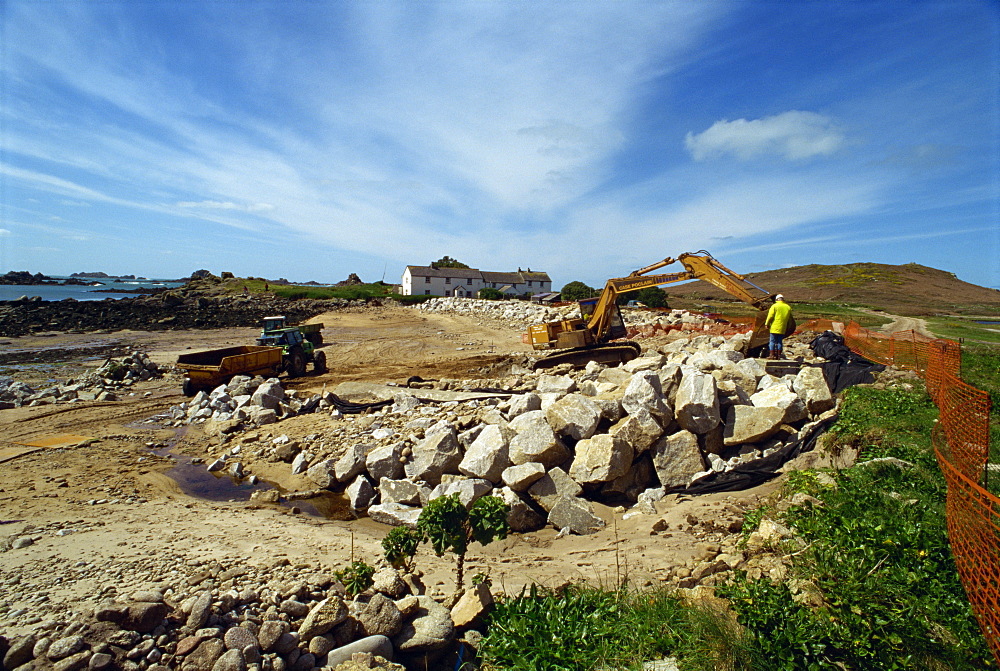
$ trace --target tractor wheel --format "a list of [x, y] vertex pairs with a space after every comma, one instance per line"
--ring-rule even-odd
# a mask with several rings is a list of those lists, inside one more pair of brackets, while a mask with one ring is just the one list
[[321, 351], [316, 351], [314, 355], [313, 363], [314, 373], [319, 374], [324, 374], [327, 370], [325, 353]]
[[187, 397], [192, 397], [196, 395], [197, 391], [192, 382], [189, 378], [185, 378], [182, 385], [182, 390], [183, 394]]
[[288, 357], [286, 367], [289, 377], [298, 377], [304, 375], [306, 368], [306, 364], [305, 357], [301, 349], [297, 347], [292, 350]]

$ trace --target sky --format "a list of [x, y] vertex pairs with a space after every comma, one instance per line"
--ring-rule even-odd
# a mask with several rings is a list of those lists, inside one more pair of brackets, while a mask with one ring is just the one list
[[721, 0], [496, 2], [259, 1], [1, 0], [0, 5], [0, 269], [60, 275], [83, 271], [177, 279], [199, 269], [294, 281], [337, 282], [356, 272], [364, 281], [399, 282], [406, 265], [426, 265], [446, 255], [483, 270], [527, 268], [548, 272], [556, 289], [575, 279], [595, 286], [667, 257], [705, 249], [738, 273], [810, 264], [914, 262], [953, 272], [964, 281], [1000, 289], [1000, 4], [994, 0], [854, 1]]

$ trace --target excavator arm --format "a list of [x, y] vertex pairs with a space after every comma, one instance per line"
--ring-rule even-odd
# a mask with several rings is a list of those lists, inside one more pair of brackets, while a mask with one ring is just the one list
[[[617, 298], [620, 294], [640, 290], [648, 287], [664, 285], [696, 279], [708, 282], [761, 311], [767, 300], [772, 297], [769, 293], [723, 265], [705, 250], [694, 253], [684, 253], [676, 258], [669, 257], [659, 262], [635, 271], [626, 277], [608, 280], [589, 321], [588, 328], [593, 332], [595, 341], [599, 343], [607, 342], [614, 319]], [[685, 268], [684, 272], [651, 275], [647, 274], [679, 261]]]
[[[764, 336], [762, 327], [766, 315], [765, 306], [772, 297], [768, 292], [720, 263], [705, 250], [693, 253], [684, 253], [675, 258], [670, 257], [646, 267], [636, 270], [626, 277], [609, 279], [599, 298], [580, 301], [582, 319], [573, 319], [532, 326], [529, 330], [530, 339], [536, 349], [559, 348], [576, 348], [571, 352], [557, 354], [537, 362], [536, 367], [548, 367], [565, 362], [577, 364], [590, 360], [609, 362], [615, 359], [626, 361], [638, 355], [639, 349], [635, 342], [609, 345], [610, 341], [624, 337], [625, 331], [617, 304], [617, 298], [622, 294], [647, 288], [697, 279], [710, 283], [758, 310], [753, 340], [749, 345], [749, 351], [760, 346], [759, 339]], [[655, 271], [679, 261], [684, 267], [684, 272], [651, 274]]]

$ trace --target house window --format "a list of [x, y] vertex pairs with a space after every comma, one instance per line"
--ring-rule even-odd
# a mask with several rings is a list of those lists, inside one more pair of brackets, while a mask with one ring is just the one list
[[445, 291], [445, 295], [446, 297], [451, 296], [451, 291], [450, 289], [446, 289]]
[[468, 278], [467, 281], [467, 285], [471, 286], [473, 284], [473, 280], [472, 278]]
[[490, 288], [496, 288], [496, 283], [494, 282], [492, 282], [490, 286], [492, 287]]
[[432, 277], [428, 276], [426, 277], [425, 278], [425, 283], [427, 284], [431, 283], [431, 278]]
[[446, 277], [445, 280], [445, 284], [451, 284], [451, 279], [450, 277]]
[[428, 289], [429, 290], [425, 290], [425, 295], [430, 295], [430, 290]]

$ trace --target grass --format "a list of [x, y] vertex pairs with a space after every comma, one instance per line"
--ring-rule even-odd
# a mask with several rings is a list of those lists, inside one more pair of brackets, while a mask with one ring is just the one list
[[[801, 324], [810, 319], [828, 319], [845, 323], [854, 321], [867, 328], [877, 328], [890, 322], [889, 318], [866, 312], [864, 306], [851, 305], [828, 302], [809, 303], [805, 302], [792, 302], [793, 313], [797, 322]], [[751, 306], [734, 300], [713, 300], [684, 298], [668, 295], [668, 303], [673, 307], [699, 312], [719, 313], [728, 316], [753, 316], [757, 311]]]
[[643, 661], [682, 653], [689, 663], [706, 670], [717, 668], [714, 661], [729, 654], [711, 648], [720, 645], [727, 650], [738, 644], [740, 638], [733, 624], [711, 613], [693, 609], [665, 590], [635, 591], [625, 588], [610, 590], [573, 584], [561, 590], [549, 590], [533, 585], [520, 595], [500, 602], [492, 614], [488, 633], [482, 643], [483, 669], [494, 671], [565, 671], [571, 669], [640, 669]]
[[960, 341], [968, 341], [992, 343], [1000, 345], [1000, 325], [978, 325], [974, 320], [956, 317], [933, 317], [927, 319], [929, 329], [935, 336]]
[[[990, 396], [992, 404], [990, 423], [991, 441], [990, 463], [1000, 463], [1000, 346], [966, 343], [962, 348], [962, 376], [964, 381], [987, 392]], [[993, 477], [990, 482], [991, 491], [1000, 492], [1000, 478]]]
[[421, 303], [433, 296], [403, 296], [392, 292], [392, 285], [377, 283], [343, 286], [344, 287], [303, 285], [279, 285], [256, 279], [237, 279], [227, 281], [226, 288], [229, 293], [235, 295], [241, 294], [245, 286], [250, 294], [267, 292], [291, 300], [307, 299], [320, 300], [338, 299], [351, 300], [367, 300], [377, 298], [389, 298], [407, 304]]
[[[762, 671], [821, 669], [996, 669], [960, 584], [949, 548], [944, 513], [945, 484], [932, 452], [930, 433], [938, 412], [923, 388], [854, 387], [846, 392], [839, 419], [832, 430], [831, 449], [860, 449], [859, 462], [891, 456], [905, 463], [882, 461], [822, 474], [809, 470], [788, 475], [781, 494], [786, 499], [799, 490], [822, 501], [821, 506], [796, 505], [779, 514], [776, 502], [748, 514], [743, 525], [747, 534], [765, 517], [776, 517], [802, 540], [795, 548], [778, 548], [795, 583], [752, 580], [742, 573], [715, 591], [729, 601], [736, 618], [694, 610], [665, 591], [642, 592], [575, 587], [560, 593], [537, 588], [500, 602], [491, 619], [482, 648], [485, 669], [496, 671], [507, 669], [639, 669], [642, 661], [677, 656], [681, 670], [724, 669]], [[995, 394], [998, 388], [997, 350], [970, 353], [968, 375]], [[798, 595], [803, 584], [819, 599], [807, 606]]]

